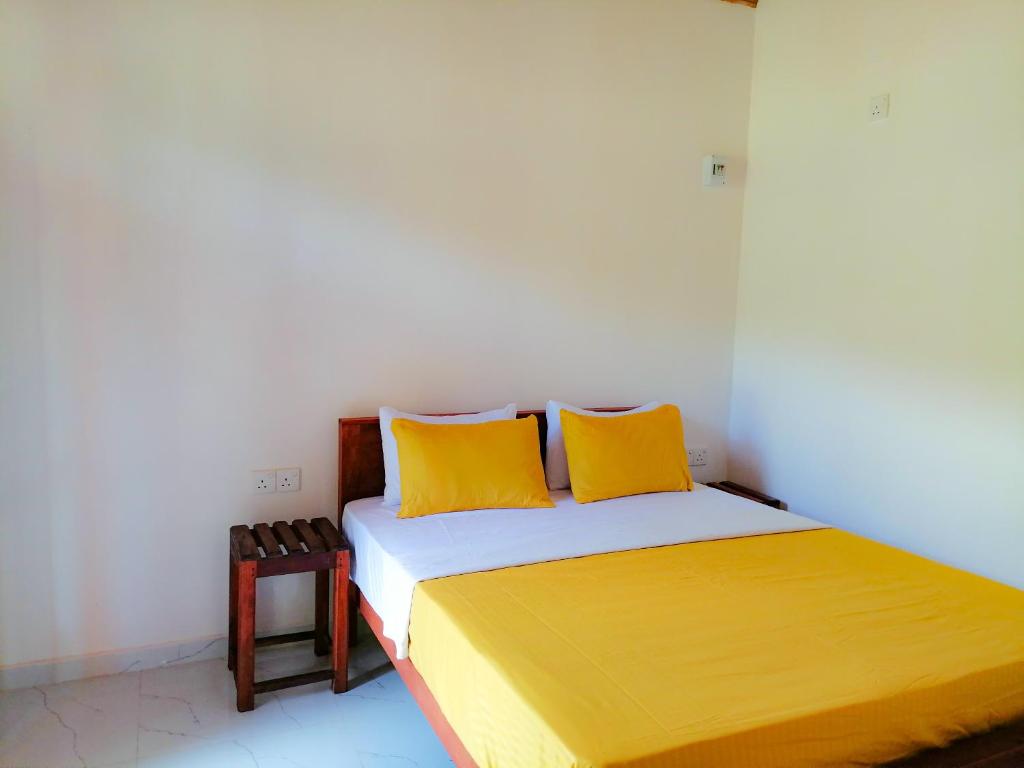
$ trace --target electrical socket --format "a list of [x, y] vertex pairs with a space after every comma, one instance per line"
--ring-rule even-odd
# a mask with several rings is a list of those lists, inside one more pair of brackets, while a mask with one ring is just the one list
[[707, 449], [703, 447], [694, 447], [687, 450], [689, 466], [705, 466], [707, 462]]
[[889, 117], [890, 103], [890, 95], [887, 93], [873, 97], [871, 101], [869, 113], [870, 121], [875, 122], [887, 119]]
[[260, 470], [252, 472], [252, 489], [254, 493], [260, 494], [275, 493], [277, 490], [277, 476], [275, 470]]
[[276, 490], [279, 492], [292, 492], [301, 490], [301, 468], [285, 468], [276, 471]]

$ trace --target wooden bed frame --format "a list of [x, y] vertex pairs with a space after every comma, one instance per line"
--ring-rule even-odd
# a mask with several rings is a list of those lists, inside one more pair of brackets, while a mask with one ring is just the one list
[[[339, 418], [338, 450], [338, 527], [341, 531], [343, 508], [349, 501], [383, 495], [384, 485], [383, 457], [378, 417]], [[958, 740], [945, 748], [927, 750], [905, 759], [887, 764], [886, 768], [1024, 768], [1024, 719], [986, 733]], [[354, 583], [350, 583], [350, 599], [363, 616], [449, 754], [457, 768], [479, 768], [443, 714], [437, 702], [410, 659], [397, 659], [395, 644], [383, 634], [382, 621], [373, 608], [359, 592]], [[538, 419], [541, 456], [546, 453], [547, 421], [545, 411], [532, 410], [518, 412], [519, 419], [532, 415]], [[595, 410], [614, 412], [627, 408], [600, 408]], [[350, 619], [350, 627], [354, 630], [356, 622]]]

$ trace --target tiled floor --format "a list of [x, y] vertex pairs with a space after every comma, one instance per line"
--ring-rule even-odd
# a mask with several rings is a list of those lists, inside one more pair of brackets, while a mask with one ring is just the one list
[[[256, 697], [256, 711], [240, 714], [234, 707], [234, 683], [222, 659], [183, 664], [55, 685], [0, 692], [0, 768], [121, 768], [125, 766], [193, 766], [227, 768], [316, 768], [324, 766], [343, 768], [432, 768], [453, 765], [407, 690], [372, 637], [366, 637], [353, 651], [350, 692], [334, 696], [325, 682]], [[304, 671], [314, 665], [310, 643], [262, 650], [257, 654], [257, 679]]]

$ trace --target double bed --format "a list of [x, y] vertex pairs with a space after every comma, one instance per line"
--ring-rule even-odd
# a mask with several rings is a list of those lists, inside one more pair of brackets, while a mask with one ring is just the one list
[[[342, 419], [339, 425], [339, 522], [354, 547], [352, 596], [459, 768], [521, 766], [672, 766], [786, 768], [890, 764], [918, 753], [914, 765], [995, 767], [1024, 763], [1024, 593], [786, 512], [700, 485], [693, 492], [650, 494], [579, 505], [566, 492], [555, 492], [553, 509], [482, 510], [400, 520], [382, 501], [383, 473], [378, 420]], [[544, 447], [544, 413], [537, 415]]]

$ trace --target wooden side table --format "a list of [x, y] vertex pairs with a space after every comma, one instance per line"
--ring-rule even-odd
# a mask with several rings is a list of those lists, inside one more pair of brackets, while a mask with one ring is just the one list
[[746, 498], [778, 509], [782, 509], [782, 502], [778, 499], [767, 495], [755, 490], [734, 482], [726, 480], [727, 481], [713, 482], [707, 483], [708, 487]]
[[[349, 622], [348, 589], [351, 546], [328, 518], [320, 517], [310, 520], [298, 519], [289, 524], [281, 520], [270, 525], [262, 523], [249, 527], [241, 524], [230, 528], [228, 667], [234, 672], [238, 707], [239, 712], [253, 710], [255, 694], [331, 679], [334, 693], [347, 691]], [[255, 584], [256, 578], [315, 571], [315, 626], [314, 630], [255, 638]], [[259, 681], [254, 680], [255, 647], [269, 645], [313, 639], [316, 656], [331, 654], [332, 663], [329, 669]], [[332, 569], [334, 578], [333, 627], [329, 630], [329, 577]]]

